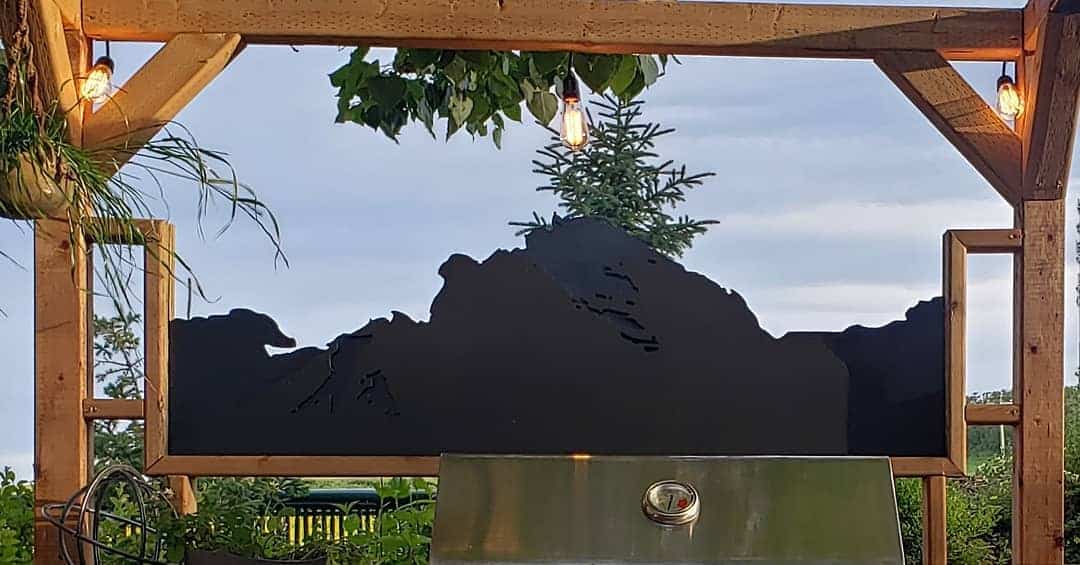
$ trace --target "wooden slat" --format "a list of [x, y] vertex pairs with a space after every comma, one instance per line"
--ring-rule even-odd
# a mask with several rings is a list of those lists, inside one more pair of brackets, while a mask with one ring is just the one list
[[[168, 400], [169, 343], [169, 322], [174, 318], [174, 255], [175, 235], [173, 225], [163, 221], [155, 221], [153, 225], [153, 231], [145, 246], [144, 263], [144, 297], [145, 387], [144, 398], [145, 422], [144, 461], [148, 469], [166, 453], [166, 415]], [[188, 473], [164, 473], [178, 475]]]
[[1062, 563], [1064, 526], [1064, 459], [1064, 302], [1065, 222], [1063, 201], [1024, 201], [1021, 216], [1024, 240], [1020, 267], [1019, 312], [1017, 317], [1019, 344], [1017, 371], [1014, 375], [1014, 401], [1022, 406], [1019, 428], [1014, 441], [1013, 563]]
[[962, 477], [966, 473], [951, 460], [945, 457], [890, 457], [894, 476], [900, 477], [916, 477], [937, 476]]
[[1024, 124], [1024, 133], [1027, 145], [1024, 157], [1023, 193], [1025, 199], [1056, 199], [1064, 196], [1069, 176], [1076, 129], [1078, 103], [1080, 99], [1080, 15], [1048, 14], [1040, 31], [1032, 77], [1028, 78], [1029, 91], [1025, 93], [1030, 114]]
[[923, 544], [922, 549], [923, 563], [927, 565], [947, 565], [947, 514], [946, 510], [947, 488], [946, 478], [941, 476], [923, 478], [923, 498], [922, 502], [923, 516]]
[[962, 229], [964, 230], [949, 230], [960, 242], [968, 254], [988, 254], [1015, 253], [1021, 250], [1022, 244], [1022, 231], [1018, 229]]
[[1022, 150], [1020, 138], [950, 64], [938, 53], [931, 51], [880, 52], [874, 60], [886, 75], [1007, 201], [1014, 205], [1018, 202], [1021, 189], [1021, 158]]
[[966, 408], [966, 420], [968, 425], [1014, 425], [1020, 422], [1020, 406], [1013, 404], [969, 404]]
[[88, 425], [82, 414], [82, 401], [87, 396], [88, 366], [87, 352], [90, 341], [90, 319], [88, 307], [88, 265], [86, 252], [79, 237], [70, 237], [68, 223], [54, 220], [43, 220], [35, 222], [34, 255], [35, 291], [34, 295], [35, 408], [35, 564], [59, 564], [57, 529], [42, 519], [40, 509], [43, 504], [64, 501], [86, 483], [90, 470], [88, 458]]
[[[295, 476], [326, 477], [347, 476], [351, 477], [372, 476], [437, 476], [439, 462], [437, 457], [400, 457], [396, 456], [374, 457], [327, 456], [166, 456], [156, 459], [146, 472], [152, 475], [232, 476]], [[916, 457], [897, 457], [891, 459], [894, 476], [900, 477], [922, 477], [934, 475], [963, 476], [964, 472], [946, 458]], [[150, 433], [149, 419], [146, 433]]]
[[240, 35], [235, 34], [183, 34], [175, 36], [129, 79], [110, 101], [88, 117], [85, 125], [84, 146], [91, 151], [109, 148], [100, 159], [111, 167], [120, 168], [143, 143], [150, 139], [182, 110], [212, 79], [218, 75], [237, 52], [241, 44]]
[[297, 44], [357, 44], [505, 50], [567, 50], [601, 52], [866, 58], [874, 51], [904, 49], [938, 50], [951, 59], [999, 60], [1018, 56], [1023, 25], [1020, 10], [967, 8], [748, 3], [691, 1], [665, 2], [606, 0], [416, 0], [405, 3], [374, 0], [282, 0], [269, 4], [264, 0], [83, 0], [84, 28], [95, 39], [164, 41], [180, 33], [239, 33], [252, 43]]
[[161, 220], [145, 219], [131, 219], [121, 223], [105, 218], [93, 219], [97, 233], [97, 238], [93, 238], [87, 233], [88, 243], [103, 245], [142, 245], [147, 237], [153, 237], [156, 233], [157, 227]]
[[128, 420], [141, 420], [144, 416], [144, 404], [143, 400], [119, 399], [88, 399], [83, 400], [83, 418], [90, 420], [107, 420], [111, 419]]
[[[353, 477], [374, 476], [434, 476], [438, 475], [439, 457], [409, 457], [391, 456], [369, 457], [347, 456], [165, 456], [155, 461], [146, 471], [151, 475], [231, 476], [324, 476], [328, 477], [345, 476]], [[148, 434], [150, 424], [148, 419]]]
[[966, 423], [964, 419], [966, 367], [966, 270], [967, 260], [965, 247], [953, 231], [947, 231], [943, 239], [943, 299], [945, 306], [944, 330], [945, 340], [945, 368], [948, 390], [947, 402], [948, 444], [949, 457], [958, 468], [966, 471], [967, 437]]

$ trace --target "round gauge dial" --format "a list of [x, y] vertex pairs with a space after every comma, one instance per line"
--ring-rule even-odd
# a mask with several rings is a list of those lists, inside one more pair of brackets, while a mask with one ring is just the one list
[[697, 491], [689, 484], [672, 480], [665, 480], [654, 483], [646, 489], [642, 501], [642, 507], [646, 516], [655, 522], [665, 525], [680, 525], [688, 523], [696, 519], [699, 512], [699, 503]]

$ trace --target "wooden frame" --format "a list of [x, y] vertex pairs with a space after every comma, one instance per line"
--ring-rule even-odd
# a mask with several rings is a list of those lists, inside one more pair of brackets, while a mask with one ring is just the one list
[[1012, 405], [966, 405], [966, 317], [967, 303], [966, 282], [967, 274], [966, 263], [968, 254], [1017, 254], [1022, 250], [1023, 234], [1019, 229], [981, 229], [976, 230], [950, 230], [945, 233], [943, 239], [943, 295], [946, 309], [945, 326], [945, 362], [949, 391], [949, 445], [950, 459], [962, 476], [966, 471], [966, 437], [968, 425], [994, 423], [1012, 413], [1019, 414], [1019, 407]]
[[[438, 457], [354, 456], [180, 456], [168, 454], [168, 374], [167, 349], [156, 349], [168, 340], [167, 326], [151, 325], [151, 312], [171, 312], [172, 292], [165, 288], [171, 281], [165, 279], [165, 285], [151, 281], [152, 274], [148, 271], [145, 298], [147, 317], [147, 390], [158, 391], [156, 396], [146, 395], [146, 473], [154, 475], [350, 476], [432, 476], [438, 473]], [[1022, 237], [1018, 229], [994, 230], [951, 230], [944, 235], [943, 294], [948, 310], [945, 320], [945, 335], [948, 453], [947, 457], [892, 457], [894, 473], [898, 476], [964, 476], [966, 467], [966, 425], [965, 366], [966, 255], [970, 253], [1016, 253], [1021, 249]], [[160, 334], [151, 338], [150, 327], [156, 327]], [[974, 407], [974, 415], [978, 416], [984, 408]]]
[[[1064, 206], [1080, 85], [1080, 10], [1076, 0], [1031, 0], [1023, 10], [931, 7], [585, 0], [418, 0], [401, 4], [372, 0], [283, 0], [268, 7], [262, 0], [184, 0], [182, 9], [175, 0], [31, 0], [33, 40], [47, 98], [71, 101], [74, 82], [88, 70], [91, 39], [167, 41], [169, 62], [147, 69], [139, 81], [175, 88], [180, 95], [159, 97], [126, 117], [126, 123], [157, 127], [185, 105], [236, 52], [231, 41], [283, 44], [356, 44], [481, 49], [565, 50], [612, 53], [655, 53], [873, 59], [893, 82], [1017, 211], [1016, 227], [1024, 232], [1020, 250], [1014, 249], [1014, 404], [990, 407], [950, 404], [952, 423], [963, 410], [968, 422], [1016, 425], [1013, 552], [1015, 563], [1061, 563], [1063, 559], [1063, 474]], [[82, 253], [66, 254], [60, 234], [67, 228], [45, 220], [35, 227], [36, 476], [38, 505], [64, 497], [86, 483], [86, 419], [137, 413], [132, 405], [85, 399], [88, 375], [87, 266]], [[1015, 60], [1027, 108], [1012, 135], [1007, 132], [945, 60]], [[941, 477], [962, 469], [958, 457], [943, 459], [896, 459], [893, 466], [899, 475], [926, 475], [926, 563], [945, 563], [945, 483]], [[118, 120], [89, 112], [85, 103], [68, 115], [72, 142], [101, 139]], [[225, 469], [249, 464], [266, 474], [284, 473], [293, 462], [283, 458], [213, 459]], [[318, 473], [374, 470], [368, 462], [325, 459], [308, 469]], [[36, 563], [56, 563], [43, 522], [37, 522]], [[195, 45], [215, 42], [176, 40], [185, 34], [222, 37], [204, 62]], [[436, 470], [430, 461], [402, 458], [380, 470]], [[132, 126], [119, 129], [134, 151], [145, 135]], [[174, 488], [190, 509], [190, 485], [178, 478]], [[161, 458], [150, 465], [162, 473], [178, 467]], [[979, 244], [951, 251], [950, 265]], [[950, 446], [961, 442], [956, 426], [950, 428]], [[207, 461], [194, 460], [181, 463], [209, 470]], [[163, 439], [147, 445], [163, 455]], [[952, 311], [950, 324], [964, 322]], [[950, 371], [962, 366], [953, 358]]]
[[287, 44], [349, 44], [507, 50], [568, 50], [585, 52], [807, 57], [871, 58], [874, 52], [911, 49], [938, 50], [951, 59], [982, 60], [1012, 59], [1020, 55], [1023, 22], [1021, 10], [929, 7], [869, 6], [684, 1], [674, 2], [628, 2], [620, 0], [424, 0], [390, 3], [374, 0], [286, 0], [269, 9], [262, 0], [188, 0], [180, 10], [172, 0], [82, 0], [83, 25], [88, 38], [123, 41], [166, 41], [181, 33], [239, 33], [252, 43]]

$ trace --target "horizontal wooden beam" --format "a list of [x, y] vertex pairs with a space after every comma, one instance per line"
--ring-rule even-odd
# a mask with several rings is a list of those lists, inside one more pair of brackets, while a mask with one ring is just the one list
[[392, 456], [372, 457], [350, 456], [176, 456], [166, 455], [147, 465], [146, 473], [150, 475], [223, 476], [319, 476], [326, 477], [347, 476], [352, 477], [375, 476], [438, 476], [439, 457], [404, 457]]
[[83, 415], [86, 420], [105, 420], [109, 419], [120, 420], [140, 420], [144, 418], [144, 400], [114, 399], [83, 399]]
[[[309, 477], [416, 476], [434, 476], [438, 475], [439, 457], [403, 457], [395, 456], [373, 457], [343, 456], [183, 456], [165, 455], [148, 464], [146, 473], [152, 475], [227, 476], [305, 476]], [[963, 476], [964, 472], [947, 458], [919, 457], [896, 457], [891, 459], [894, 475], [908, 477], [941, 475], [946, 476]]]
[[873, 59], [888, 77], [960, 152], [1006, 201], [1015, 206], [1019, 203], [1022, 189], [1022, 146], [1020, 138], [967, 82], [948, 61], [935, 51], [897, 51], [880, 53]]
[[377, 0], [98, 0], [83, 0], [84, 30], [94, 39], [165, 42], [180, 33], [239, 33], [250, 43], [285, 44], [350, 44], [507, 50], [567, 50], [587, 52], [865, 58], [881, 50], [938, 50], [950, 59], [1000, 60], [1018, 57], [1022, 40], [1022, 10], [1014, 9], [749, 3], [694, 1], [560, 0], [415, 0], [407, 2]]
[[1020, 406], [1013, 404], [968, 404], [965, 413], [966, 420], [968, 425], [1017, 425], [1020, 421]]
[[93, 221], [92, 234], [85, 232], [87, 243], [101, 245], [142, 245], [149, 239], [154, 237], [158, 226], [169, 222], [162, 220], [137, 218], [120, 222], [116, 220], [107, 218], [98, 218]]
[[993, 254], [1016, 253], [1022, 248], [1022, 230], [1018, 229], [961, 229], [957, 230], [949, 230], [965, 248], [967, 254]]
[[117, 169], [172, 119], [215, 77], [220, 73], [242, 46], [239, 34], [184, 34], [173, 36], [143, 67], [136, 72], [110, 101], [88, 117], [85, 124], [84, 146], [91, 151], [108, 150], [102, 161]]

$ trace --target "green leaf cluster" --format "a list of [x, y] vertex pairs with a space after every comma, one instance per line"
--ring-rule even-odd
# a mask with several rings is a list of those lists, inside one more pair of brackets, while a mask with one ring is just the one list
[[399, 48], [390, 64], [383, 64], [377, 59], [368, 61], [369, 47], [359, 47], [352, 52], [348, 62], [330, 74], [330, 83], [337, 88], [337, 123], [352, 122], [373, 128], [396, 140], [403, 127], [410, 122], [421, 122], [432, 136], [436, 136], [436, 122], [446, 120], [446, 139], [463, 129], [473, 136], [490, 136], [500, 148], [507, 121], [522, 122], [522, 105], [542, 124], [549, 124], [558, 112], [562, 79], [572, 68], [595, 93], [605, 92], [624, 100], [631, 100], [656, 81], [668, 63], [668, 56], [574, 54], [559, 52], [520, 52], [418, 49]]
[[348, 508], [343, 509], [349, 517], [345, 522], [346, 537], [328, 544], [326, 553], [332, 564], [344, 564], [362, 563], [374, 565], [425, 565], [429, 562], [431, 537], [435, 513], [435, 484], [425, 479], [397, 477], [376, 482], [372, 485], [380, 499], [380, 509], [370, 527], [364, 528], [355, 513], [350, 513]]
[[31, 483], [16, 480], [14, 470], [5, 466], [0, 473], [0, 563], [9, 564], [19, 564], [30, 563], [32, 559], [34, 522], [33, 511], [34, 494]]
[[306, 544], [296, 545], [290, 542], [288, 531], [288, 518], [295, 513], [284, 504], [288, 499], [306, 494], [308, 488], [301, 480], [293, 478], [251, 478], [229, 477], [225, 478], [199, 478], [196, 482], [198, 513], [165, 519], [159, 526], [169, 540], [167, 558], [168, 562], [180, 562], [187, 548], [226, 552], [240, 557], [270, 559], [304, 559], [318, 554], [318, 548]]
[[[642, 119], [643, 101], [628, 101], [608, 96], [604, 102], [594, 102], [593, 106], [600, 109], [598, 120], [590, 114], [590, 143], [584, 150], [575, 152], [563, 146], [557, 133], [552, 129], [552, 142], [538, 151], [541, 158], [534, 161], [534, 172], [548, 177], [548, 183], [536, 190], [551, 192], [558, 198], [563, 217], [597, 217], [620, 227], [662, 253], [671, 256], [681, 256], [691, 245], [694, 238], [704, 233], [713, 220], [697, 220], [685, 215], [674, 217], [674, 209], [685, 200], [687, 191], [700, 186], [713, 172], [688, 173], [685, 165], [675, 165], [673, 161], [661, 159], [654, 149], [657, 139], [674, 131]], [[519, 234], [548, 227], [547, 219], [534, 212], [532, 221], [510, 223], [521, 228]]]

